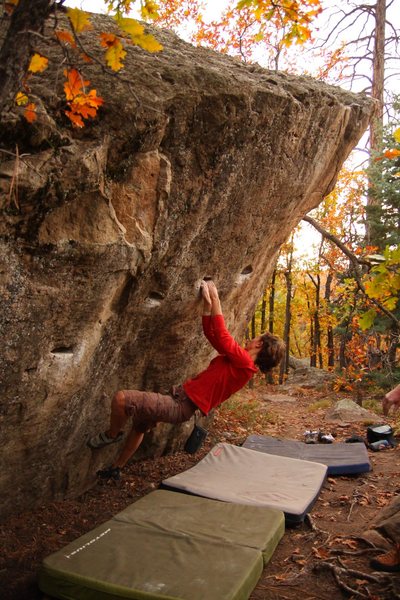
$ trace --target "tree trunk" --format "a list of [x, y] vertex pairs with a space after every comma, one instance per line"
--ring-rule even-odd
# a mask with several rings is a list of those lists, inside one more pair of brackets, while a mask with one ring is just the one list
[[389, 368], [391, 372], [396, 368], [397, 360], [396, 361], [397, 355], [397, 349], [400, 344], [400, 328], [392, 324], [389, 335], [389, 345], [387, 353], [387, 359]]
[[276, 273], [277, 275], [276, 269], [273, 270], [270, 287], [269, 301], [268, 299], [269, 305], [269, 312], [268, 329], [271, 334], [274, 332], [274, 316], [275, 300], [275, 293]]
[[[384, 111], [384, 83], [385, 71], [384, 67], [385, 55], [385, 35], [386, 13], [386, 0], [376, 0], [375, 11], [375, 29], [373, 55], [371, 96], [377, 101], [375, 117], [372, 121], [370, 127], [370, 161], [375, 160], [375, 153], [379, 151], [382, 145], [383, 109]], [[377, 233], [373, 225], [373, 220], [367, 218], [366, 223], [366, 241], [368, 245], [379, 245], [377, 237]], [[367, 199], [367, 207], [371, 208], [379, 204], [379, 200], [375, 191], [372, 181], [369, 181]]]
[[291, 260], [290, 258], [289, 267], [285, 272], [286, 288], [287, 288], [286, 299], [285, 322], [284, 331], [284, 335], [283, 337], [286, 347], [284, 359], [281, 363], [280, 370], [279, 383], [282, 384], [284, 380], [284, 375], [288, 373], [289, 367], [290, 341], [291, 312], [292, 287], [291, 268]]
[[310, 321], [310, 366], [312, 367], [316, 367], [316, 356], [314, 344], [314, 320], [311, 316]]
[[346, 348], [346, 344], [348, 337], [347, 331], [341, 335], [341, 339], [339, 353], [339, 366], [341, 370], [347, 367], [347, 363]]
[[318, 360], [319, 368], [323, 368], [323, 360], [321, 350], [321, 333], [319, 313], [320, 305], [320, 276], [318, 273], [315, 279], [309, 272], [308, 275], [315, 287], [315, 309], [311, 321], [311, 354], [310, 365], [316, 367], [317, 365], [317, 356]]
[[319, 313], [320, 309], [320, 276], [318, 273], [317, 278], [315, 285], [315, 301], [314, 324], [314, 352], [316, 357], [318, 357], [319, 368], [323, 368], [323, 362], [321, 348], [321, 336], [320, 317]]
[[6, 108], [11, 107], [17, 92], [23, 87], [23, 83], [30, 61], [35, 34], [41, 31], [53, 4], [53, 0], [20, 0], [13, 11], [10, 19], [10, 23], [0, 51], [0, 115]]
[[[329, 367], [333, 368], [335, 364], [334, 340], [332, 324], [328, 324], [327, 329], [327, 339], [328, 361], [328, 369]], [[329, 272], [327, 278], [325, 286], [325, 293], [324, 298], [327, 304], [330, 300], [332, 280], [333, 276], [331, 272]]]
[[262, 297], [261, 316], [261, 333], [264, 333], [266, 328], [266, 307], [267, 303], [266, 298], [266, 293], [264, 290], [263, 299]]

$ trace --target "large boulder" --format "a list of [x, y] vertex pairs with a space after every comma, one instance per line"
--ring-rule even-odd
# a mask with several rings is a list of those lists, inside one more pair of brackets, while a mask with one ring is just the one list
[[380, 423], [381, 419], [378, 415], [360, 406], [357, 403], [350, 399], [345, 398], [336, 402], [332, 408], [327, 412], [325, 418], [327, 422], [354, 423], [359, 422], [367, 424]]
[[[76, 494], [93, 484], [95, 471], [109, 460], [116, 448], [93, 453], [86, 446], [87, 436], [106, 427], [112, 393], [117, 389], [131, 387], [164, 391], [206, 366], [212, 352], [202, 336], [198, 292], [202, 276], [212, 275], [219, 286], [227, 323], [233, 334], [241, 338], [267, 280], [280, 247], [296, 224], [332, 190], [340, 167], [368, 125], [372, 110], [370, 99], [306, 78], [268, 71], [186, 43], [167, 31], [155, 32], [165, 49], [154, 55], [131, 45], [121, 77], [110, 76], [93, 64], [86, 67], [85, 76], [105, 101], [97, 119], [80, 130], [72, 129], [64, 114], [60, 78], [62, 58], [58, 47], [43, 46], [42, 53], [50, 57], [49, 70], [30, 79], [31, 93], [47, 100], [40, 108], [38, 121], [31, 125], [13, 118], [2, 122], [0, 133], [6, 153], [0, 154], [0, 191], [2, 202], [0, 269], [2, 346], [0, 374], [2, 384], [1, 463], [0, 491], [4, 514], [50, 499]], [[106, 15], [93, 17], [94, 30], [87, 32], [84, 43], [101, 60], [98, 33], [115, 27]], [[164, 435], [160, 451], [175, 449]], [[9, 194], [10, 186], [17, 186], [18, 195]], [[12, 157], [18, 144], [19, 159]], [[64, 28], [62, 15], [56, 27]], [[50, 18], [47, 34], [54, 24]]]

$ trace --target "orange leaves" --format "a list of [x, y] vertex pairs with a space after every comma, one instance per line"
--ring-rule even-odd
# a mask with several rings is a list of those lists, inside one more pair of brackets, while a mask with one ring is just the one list
[[24, 114], [25, 119], [30, 123], [34, 122], [37, 118], [36, 111], [36, 107], [34, 103], [28, 103], [25, 109]]
[[[29, 98], [26, 92], [19, 91], [15, 97], [15, 103], [20, 107], [24, 106], [25, 108], [23, 114], [24, 118], [30, 123], [34, 122], [37, 118], [36, 110], [36, 106], [34, 102], [29, 102]], [[38, 53], [34, 53], [31, 58], [28, 68], [27, 79], [30, 74], [37, 74], [42, 72], [47, 69], [48, 63], [48, 59]], [[26, 83], [25, 84], [25, 89], [28, 89]]]
[[83, 80], [80, 74], [75, 68], [71, 70], [64, 70], [64, 75], [68, 78], [64, 84], [64, 89], [67, 101], [71, 101], [78, 96], [81, 92], [83, 87], [88, 85], [91, 82]]
[[310, 39], [311, 33], [309, 26], [310, 24], [322, 10], [319, 0], [282, 0], [278, 3], [271, 0], [241, 0], [238, 4], [238, 10], [250, 9], [256, 20], [265, 27], [266, 22], [271, 21], [284, 32], [282, 38], [282, 45], [289, 46], [294, 42], [300, 45]]
[[391, 159], [396, 158], [400, 156], [400, 150], [396, 149], [389, 149], [384, 152], [384, 156], [387, 158]]
[[79, 72], [75, 69], [67, 70], [63, 71], [66, 78], [64, 85], [64, 89], [68, 105], [68, 109], [65, 113], [75, 127], [84, 127], [83, 119], [93, 118], [96, 116], [98, 108], [103, 104], [103, 99], [97, 96], [96, 90], [92, 89], [86, 92], [85, 87], [89, 85], [91, 81], [84, 80]]
[[34, 103], [29, 103], [29, 99], [27, 95], [23, 92], [19, 91], [16, 95], [15, 100], [16, 104], [21, 107], [24, 106], [25, 108], [23, 114], [24, 118], [30, 123], [31, 123], [37, 119], [36, 111], [36, 107]]
[[330, 553], [329, 550], [324, 547], [314, 547], [313, 546], [312, 551], [315, 557], [321, 560], [326, 560], [330, 557]]
[[70, 46], [76, 48], [76, 43], [71, 33], [65, 30], [55, 30], [55, 35], [59, 42]]
[[11, 15], [19, 1], [20, 0], [6, 0], [4, 4], [4, 11], [9, 15]]

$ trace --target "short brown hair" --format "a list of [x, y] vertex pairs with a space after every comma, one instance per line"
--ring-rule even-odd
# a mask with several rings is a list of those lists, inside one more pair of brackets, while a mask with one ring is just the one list
[[284, 356], [286, 347], [283, 341], [278, 337], [268, 332], [260, 336], [263, 343], [262, 348], [260, 349], [254, 362], [257, 365], [261, 372], [266, 373], [279, 364], [283, 357]]

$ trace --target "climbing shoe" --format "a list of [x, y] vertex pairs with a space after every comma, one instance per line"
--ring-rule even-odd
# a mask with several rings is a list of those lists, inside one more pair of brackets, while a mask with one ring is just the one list
[[123, 432], [121, 432], [114, 438], [109, 437], [106, 432], [102, 432], [89, 439], [87, 443], [88, 447], [92, 449], [99, 449], [106, 446], [117, 442], [121, 440], [123, 436]]
[[96, 474], [98, 478], [103, 479], [107, 479], [120, 480], [121, 476], [121, 471], [120, 467], [111, 467], [111, 466], [103, 470], [99, 470]]
[[376, 558], [372, 559], [370, 563], [372, 568], [379, 571], [394, 572], [400, 572], [400, 544], [397, 544], [395, 548], [384, 554]]

